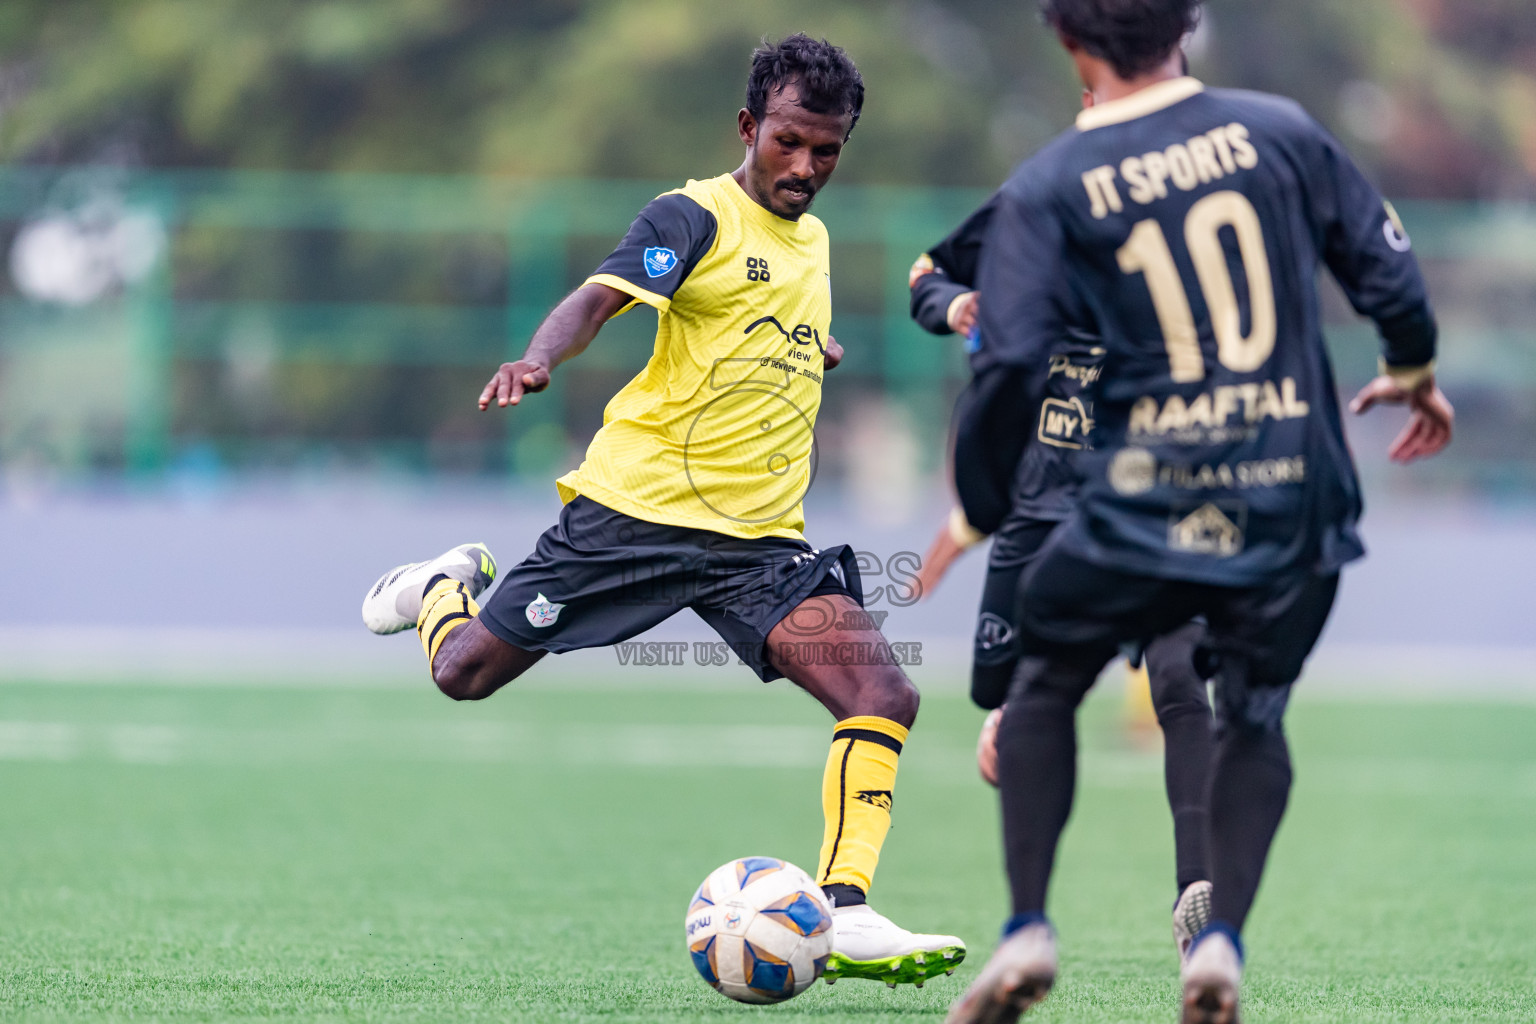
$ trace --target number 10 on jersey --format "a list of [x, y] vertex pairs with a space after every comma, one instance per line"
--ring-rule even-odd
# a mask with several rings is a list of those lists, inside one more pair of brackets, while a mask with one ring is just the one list
[[[1263, 366], [1273, 351], [1276, 338], [1276, 310], [1271, 272], [1257, 211], [1243, 194], [1228, 190], [1214, 193], [1197, 201], [1186, 216], [1184, 238], [1209, 313], [1220, 365], [1234, 372], [1252, 372]], [[1174, 382], [1198, 382], [1207, 375], [1189, 299], [1164, 231], [1154, 218], [1138, 222], [1116, 257], [1123, 273], [1144, 275], [1164, 339]], [[1219, 234], [1224, 227], [1234, 230], [1247, 280], [1250, 325], [1246, 337], [1242, 331], [1242, 312]]]

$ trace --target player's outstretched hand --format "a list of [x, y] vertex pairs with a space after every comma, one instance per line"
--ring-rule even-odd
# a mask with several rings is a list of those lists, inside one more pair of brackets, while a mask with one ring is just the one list
[[978, 767], [981, 776], [986, 782], [994, 787], [998, 785], [996, 740], [998, 728], [1003, 714], [1003, 707], [990, 711], [984, 720], [978, 739], [976, 755]]
[[487, 384], [478, 400], [479, 410], [487, 410], [493, 398], [499, 407], [518, 404], [524, 393], [541, 391], [549, 385], [550, 377], [548, 369], [539, 363], [523, 360], [502, 364]]
[[1374, 379], [1355, 396], [1349, 407], [1354, 414], [1362, 414], [1378, 404], [1407, 404], [1411, 412], [1408, 423], [1389, 447], [1388, 453], [1393, 462], [1406, 463], [1437, 454], [1447, 446], [1452, 438], [1454, 419], [1454, 409], [1431, 375], [1413, 389], [1405, 388], [1391, 376], [1383, 375]]
[[952, 537], [947, 524], [935, 536], [921, 564], [916, 579], [919, 599], [925, 598], [934, 591], [950, 567], [963, 551]]
[[824, 353], [824, 370], [830, 371], [840, 364], [844, 355], [844, 348], [829, 334]]

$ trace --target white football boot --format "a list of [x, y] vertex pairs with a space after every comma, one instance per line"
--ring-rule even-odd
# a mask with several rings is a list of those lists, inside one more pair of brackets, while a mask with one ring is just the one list
[[1179, 897], [1173, 909], [1172, 916], [1173, 936], [1181, 961], [1187, 956], [1194, 937], [1200, 933], [1210, 921], [1212, 883], [1203, 880], [1189, 884]]
[[823, 976], [830, 985], [840, 978], [859, 978], [884, 981], [890, 988], [906, 982], [921, 987], [927, 980], [940, 974], [951, 974], [964, 959], [966, 948], [964, 942], [956, 936], [911, 933], [863, 904], [833, 908], [833, 949]]
[[1228, 935], [1220, 931], [1212, 931], [1201, 937], [1186, 957], [1181, 972], [1183, 987], [1181, 1024], [1239, 1024], [1238, 1005], [1242, 966], [1241, 955]]
[[471, 597], [477, 597], [496, 577], [496, 561], [484, 544], [462, 544], [431, 560], [398, 566], [383, 575], [364, 597], [361, 611], [363, 622], [374, 633], [386, 635], [416, 627], [420, 615], [426, 585], [434, 577], [441, 574], [464, 584]]
[[1050, 926], [1043, 922], [1025, 926], [1006, 938], [998, 947], [980, 974], [963, 996], [952, 1005], [946, 1017], [946, 1024], [1011, 1024], [1030, 1007], [1043, 1000], [1053, 986], [1058, 968], [1058, 960], [1055, 935]]

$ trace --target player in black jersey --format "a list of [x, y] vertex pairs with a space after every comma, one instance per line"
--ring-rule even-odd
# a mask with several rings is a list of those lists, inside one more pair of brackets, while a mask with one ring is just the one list
[[[1046, 369], [1047, 396], [1030, 431], [1021, 437], [986, 435], [984, 446], [953, 451], [954, 472], [961, 501], [925, 559], [919, 581], [926, 595], [961, 549], [989, 535], [993, 538], [974, 637], [971, 694], [976, 704], [990, 710], [1002, 707], [1021, 653], [1015, 606], [1022, 575], [1075, 502], [1078, 480], [1073, 460], [1087, 445], [1092, 413], [1091, 386], [1101, 371], [1103, 349], [1090, 339], [1063, 338], [1051, 351]], [[1209, 908], [1205, 792], [1213, 741], [1211, 712], [1204, 678], [1196, 669], [1196, 647], [1204, 632], [1200, 624], [1192, 623], [1151, 641], [1145, 652], [1153, 709], [1164, 735], [1165, 785], [1174, 823], [1176, 883], [1172, 933], [1182, 955], [1205, 923]], [[915, 263], [909, 276], [912, 317], [931, 334], [960, 333], [975, 347], [976, 278], [981, 249], [996, 201], [995, 195]], [[1008, 493], [993, 493], [993, 475], [986, 464], [1000, 450], [1010, 454], [1023, 445]], [[995, 784], [995, 731], [999, 714], [995, 709], [984, 727], [978, 751], [983, 776]], [[961, 424], [979, 404], [970, 390], [960, 403], [957, 418]]]
[[[1120, 641], [1156, 636], [1200, 613], [1207, 617], [1219, 725], [1209, 799], [1213, 916], [1182, 966], [1185, 1024], [1227, 1024], [1236, 1020], [1242, 955], [1240, 935], [1289, 794], [1292, 770], [1281, 722], [1290, 691], [1330, 612], [1342, 566], [1364, 554], [1355, 529], [1361, 506], [1320, 325], [1315, 276], [1325, 263], [1357, 310], [1375, 320], [1382, 340], [1382, 374], [1356, 397], [1357, 412], [1383, 401], [1408, 404], [1410, 421], [1388, 451], [1400, 463], [1437, 453], [1450, 441], [1453, 413], [1433, 379], [1436, 325], [1407, 235], [1395, 215], [1334, 139], [1292, 101], [1256, 93], [1209, 89], [1181, 74], [1178, 45], [1198, 20], [1198, 0], [1040, 0], [1045, 16], [1069, 52], [1092, 100], [1076, 125], [1026, 161], [1000, 190], [979, 271], [981, 345], [970, 360], [984, 404], [975, 421], [994, 431], [1023, 431], [1044, 393], [1046, 357], [1058, 339], [1079, 330], [1101, 339], [1107, 353], [1095, 403], [1095, 449], [1081, 455], [1082, 497], [1025, 575], [1019, 621], [1030, 654], [1021, 663], [998, 736], [1004, 831], [1013, 908], [1004, 943], [950, 1015], [951, 1022], [1008, 1021], [1047, 993], [1056, 975], [1055, 936], [1043, 912], [1055, 850], [1073, 800], [1076, 707]], [[962, 428], [957, 448], [977, 441]]]

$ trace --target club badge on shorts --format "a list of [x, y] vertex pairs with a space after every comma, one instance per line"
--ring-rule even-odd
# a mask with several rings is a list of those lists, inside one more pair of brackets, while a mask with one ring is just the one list
[[542, 593], [538, 593], [535, 599], [526, 606], [525, 613], [530, 624], [536, 628], [544, 628], [554, 624], [565, 605], [549, 601]]

